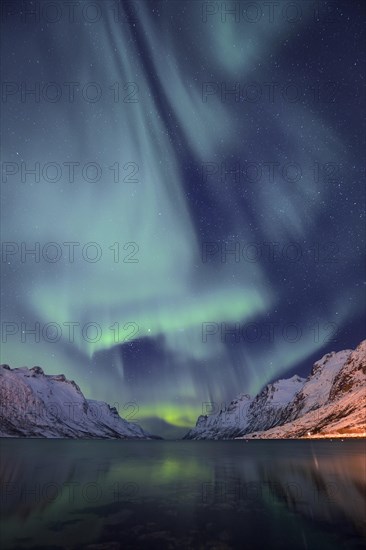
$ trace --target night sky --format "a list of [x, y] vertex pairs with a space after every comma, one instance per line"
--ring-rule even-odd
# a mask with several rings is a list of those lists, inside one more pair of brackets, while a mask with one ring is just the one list
[[240, 392], [255, 394], [269, 381], [297, 373], [307, 376], [313, 361], [329, 351], [355, 347], [364, 336], [363, 312], [365, 287], [364, 240], [364, 101], [365, 67], [364, 2], [347, 2], [226, 2], [237, 12], [225, 14], [225, 2], [171, 1], [105, 2], [79, 1], [71, 14], [69, 2], [3, 2], [2, 11], [2, 360], [13, 367], [41, 365], [48, 374], [61, 372], [78, 383], [86, 396], [117, 404], [120, 414], [165, 437], [180, 436], [191, 427], [208, 402], [227, 403]]

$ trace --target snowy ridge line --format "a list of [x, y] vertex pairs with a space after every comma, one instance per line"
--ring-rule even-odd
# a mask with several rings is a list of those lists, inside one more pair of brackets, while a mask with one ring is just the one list
[[282, 379], [266, 385], [257, 396], [253, 397], [242, 393], [228, 405], [213, 414], [200, 415], [194, 428], [185, 435], [185, 439], [280, 438], [326, 437], [338, 435], [340, 437], [366, 437], [366, 339], [354, 350], [326, 353], [319, 361], [315, 362], [309, 375], [306, 379], [296, 375], [288, 379]]
[[127, 421], [120, 416], [116, 407], [112, 407], [104, 402], [85, 398], [78, 385], [73, 381], [66, 379], [65, 375], [46, 375], [42, 369], [37, 366], [29, 369], [25, 367], [12, 369], [7, 365], [0, 365], [0, 436], [4, 437], [87, 438], [118, 438], [149, 439], [156, 437], [144, 431], [138, 424]]

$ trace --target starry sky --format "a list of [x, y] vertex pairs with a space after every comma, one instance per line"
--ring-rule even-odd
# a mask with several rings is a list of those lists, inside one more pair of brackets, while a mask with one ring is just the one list
[[307, 375], [313, 361], [328, 351], [354, 347], [365, 336], [363, 319], [365, 282], [364, 251], [364, 114], [365, 56], [362, 2], [279, 2], [266, 7], [263, 2], [234, 2], [235, 13], [225, 13], [225, 3], [192, 1], [79, 2], [72, 8], [61, 0], [57, 2], [15, 1], [2, 4], [2, 333], [2, 360], [13, 367], [41, 365], [48, 374], [61, 372], [78, 383], [86, 396], [115, 404], [121, 415], [164, 437], [177, 437], [185, 433], [209, 403], [226, 404], [240, 392], [255, 394], [270, 381], [296, 373]]

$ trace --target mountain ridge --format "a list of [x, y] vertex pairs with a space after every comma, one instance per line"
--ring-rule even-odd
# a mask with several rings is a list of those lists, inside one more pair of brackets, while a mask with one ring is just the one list
[[79, 386], [72, 380], [68, 380], [64, 374], [52, 375], [45, 374], [42, 368], [37, 366], [31, 368], [25, 367], [11, 369], [7, 364], [0, 366], [0, 437], [75, 438], [129, 439], [154, 439], [159, 438], [146, 432], [139, 425], [131, 423], [119, 416], [117, 409], [104, 402], [85, 398]]
[[[246, 396], [243, 412], [240, 412], [242, 398], [235, 398], [226, 409], [232, 410], [230, 427], [223, 422], [223, 411], [209, 416], [201, 415], [198, 419], [195, 427], [185, 435], [183, 439], [280, 438], [323, 437], [329, 435], [336, 437], [366, 436], [366, 339], [353, 350], [345, 350], [327, 353], [319, 360], [314, 363], [310, 373], [306, 379], [295, 375], [288, 379], [281, 379], [267, 385], [254, 397]], [[234, 420], [240, 417], [240, 422]]]

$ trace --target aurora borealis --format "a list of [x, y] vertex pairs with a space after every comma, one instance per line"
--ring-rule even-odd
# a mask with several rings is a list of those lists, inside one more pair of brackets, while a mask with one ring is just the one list
[[[149, 1], [60, 2], [5, 2], [2, 6], [2, 336], [2, 361], [14, 367], [41, 365], [48, 374], [61, 372], [77, 381], [87, 396], [118, 404], [120, 414], [166, 437], [179, 435], [191, 427], [207, 402], [227, 403], [240, 392], [254, 393], [272, 379], [306, 370], [322, 353], [354, 346], [362, 339], [365, 272], [362, 247], [364, 224], [364, 138], [362, 120], [365, 52], [360, 49], [363, 11], [362, 2], [251, 2]], [[352, 22], [352, 33], [343, 29]], [[225, 13], [228, 3], [234, 11]]]

